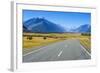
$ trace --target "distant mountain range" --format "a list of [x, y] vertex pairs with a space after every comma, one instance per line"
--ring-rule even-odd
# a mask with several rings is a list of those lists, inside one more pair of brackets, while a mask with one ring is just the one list
[[88, 24], [82, 25], [77, 28], [73, 29], [69, 31], [66, 31], [68, 30], [58, 24], [56, 24], [44, 18], [33, 18], [28, 20], [24, 22], [23, 23], [23, 32], [28, 32], [41, 33], [58, 33], [71, 32], [75, 32], [84, 33], [91, 32], [91, 26]]
[[90, 33], [91, 31], [91, 25], [87, 24], [83, 24], [85, 25], [82, 25], [77, 28], [72, 30], [72, 32], [76, 32], [85, 33]]

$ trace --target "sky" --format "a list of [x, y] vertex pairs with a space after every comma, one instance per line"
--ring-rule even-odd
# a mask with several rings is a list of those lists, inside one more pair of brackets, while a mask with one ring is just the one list
[[56, 24], [63, 26], [63, 27], [71, 29], [79, 27], [81, 25], [87, 24], [91, 24], [91, 13], [84, 13], [80, 12], [82, 13], [78, 12], [60, 12], [56, 11], [58, 12], [54, 11], [47, 11], [33, 10], [23, 10], [23, 17], [22, 15], [23, 19], [23, 22], [28, 20], [32, 18], [38, 18], [36, 17], [43, 18], [44, 18]]

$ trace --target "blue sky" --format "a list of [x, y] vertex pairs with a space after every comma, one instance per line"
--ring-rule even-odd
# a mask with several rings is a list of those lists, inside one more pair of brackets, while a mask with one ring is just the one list
[[84, 13], [80, 12], [82, 13], [78, 12], [62, 12], [48, 11], [41, 11], [37, 10], [39, 11], [33, 10], [23, 10], [23, 22], [28, 20], [32, 18], [38, 18], [36, 17], [43, 18], [44, 18], [52, 22], [60, 25], [66, 28], [68, 28], [72, 29], [80, 26], [81, 25], [87, 24], [91, 24], [91, 13]]

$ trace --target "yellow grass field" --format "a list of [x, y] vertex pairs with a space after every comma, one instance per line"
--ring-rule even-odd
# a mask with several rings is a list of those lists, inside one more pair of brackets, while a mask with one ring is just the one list
[[90, 54], [91, 52], [91, 39], [87, 38], [80, 38], [80, 42], [85, 48]]
[[24, 37], [23, 40], [23, 48], [32, 48], [33, 47], [46, 45], [54, 42], [60, 41], [62, 39], [49, 38], [48, 38], [44, 40], [43, 37], [33, 37], [32, 40], [28, 40], [27, 37]]
[[[47, 34], [33, 33], [23, 33], [23, 50], [24, 52], [28, 52], [32, 50], [33, 50], [37, 49], [35, 47], [45, 46], [46, 45], [60, 41], [74, 38], [75, 39], [81, 40], [80, 41], [81, 45], [83, 45], [86, 49], [87, 51], [91, 53], [91, 45], [90, 36], [84, 36], [79, 33], [51, 33]], [[32, 39], [31, 40], [27, 39], [28, 34], [29, 35], [32, 35]], [[46, 39], [43, 38], [46, 37]]]
[[[34, 33], [24, 33], [23, 36], [23, 48], [32, 48], [33, 47], [46, 45], [51, 43], [63, 40], [71, 38], [76, 38], [80, 36], [80, 34], [71, 34], [69, 33], [65, 34], [67, 33], [63, 34], [61, 34], [57, 33], [59, 34], [55, 33], [46, 34], [42, 34], [36, 33], [38, 34]], [[24, 35], [32, 35], [32, 37], [33, 35], [32, 40], [28, 40], [27, 38], [28, 37]], [[45, 40], [42, 38], [46, 36], [47, 38]], [[34, 38], [34, 36], [35, 36], [35, 37]]]

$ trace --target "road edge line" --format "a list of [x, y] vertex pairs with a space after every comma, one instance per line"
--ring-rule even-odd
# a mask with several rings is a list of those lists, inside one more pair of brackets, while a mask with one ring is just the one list
[[83, 50], [90, 56], [92, 55], [80, 44]]
[[26, 56], [32, 53], [34, 53], [44, 48], [38, 48], [40, 49], [34, 50], [22, 56]]
[[[44, 46], [41, 46], [39, 49], [35, 50], [32, 51], [23, 55], [24, 56], [26, 56], [30, 54], [38, 51], [46, 47], [48, 45]], [[60, 42], [62, 42], [61, 40]], [[56, 43], [58, 43], [57, 41]], [[55, 44], [54, 42], [53, 44]], [[64, 41], [65, 41], [65, 40], [64, 39]]]

